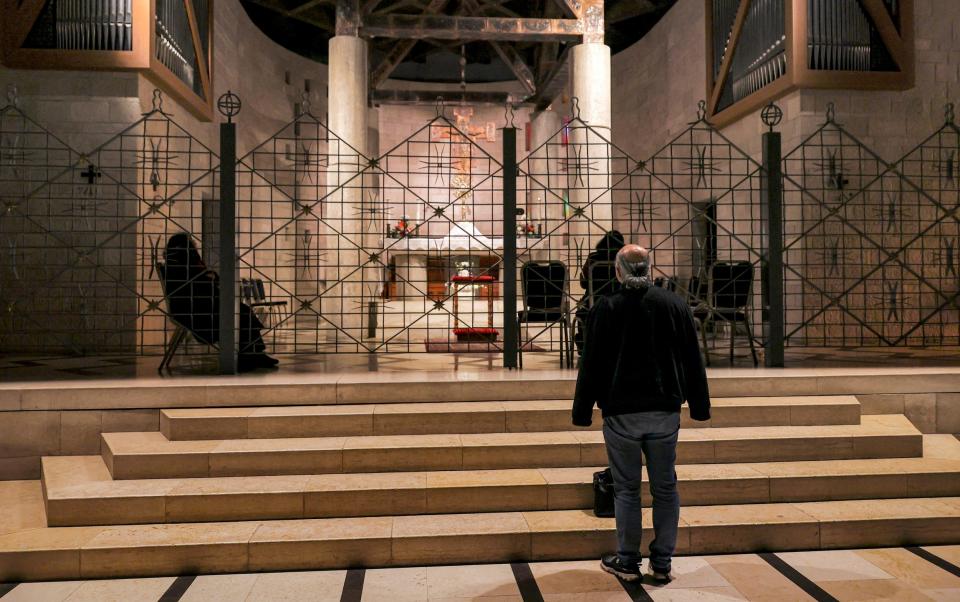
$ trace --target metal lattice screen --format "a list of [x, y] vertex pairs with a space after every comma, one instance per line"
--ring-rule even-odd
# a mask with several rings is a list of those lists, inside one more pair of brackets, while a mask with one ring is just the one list
[[954, 164], [960, 144], [957, 127], [948, 118], [948, 123], [898, 161], [889, 165], [836, 121], [831, 108], [826, 123], [784, 158], [785, 192], [785, 257], [786, 331], [788, 345], [836, 347], [954, 345], [958, 343], [958, 279], [955, 255], [960, 234], [958, 219], [957, 173]]
[[[685, 298], [703, 327], [702, 336], [712, 348], [735, 329], [742, 342], [762, 345], [760, 287], [762, 244], [759, 185], [760, 166], [706, 122], [701, 112], [696, 121], [646, 161], [635, 160], [609, 140], [609, 131], [591, 126], [575, 116], [521, 163], [518, 196], [525, 215], [520, 226], [527, 238], [518, 244], [518, 262], [562, 262], [569, 277], [564, 299], [572, 314], [576, 347], [582, 342], [582, 325], [594, 297], [616, 289], [613, 259], [622, 242], [641, 244], [652, 251], [654, 285], [667, 288]], [[543, 325], [520, 332], [532, 344], [556, 349], [561, 339], [558, 325]]]
[[[372, 159], [347, 144], [307, 111], [236, 163], [238, 296], [258, 321], [268, 352], [501, 352], [504, 321], [519, 319], [522, 351], [574, 350], [591, 291], [602, 294], [611, 283], [613, 253], [600, 248], [613, 230], [653, 251], [653, 281], [687, 299], [710, 351], [736, 347], [744, 358], [749, 341], [762, 348], [762, 281], [765, 235], [760, 196], [761, 166], [699, 116], [690, 126], [646, 160], [637, 160], [611, 142], [609, 132], [573, 116], [519, 163], [517, 232], [504, 232], [504, 173], [495, 153], [503, 142], [495, 125], [472, 123], [468, 106], [442, 109], [391, 149]], [[214, 275], [219, 265], [219, 168], [217, 156], [164, 112], [158, 96], [151, 111], [93, 150], [78, 152], [11, 103], [0, 110], [0, 334], [5, 349], [26, 353], [162, 353], [179, 325], [192, 333], [193, 348], [205, 352], [216, 342], [217, 298]], [[945, 124], [895, 163], [887, 163], [828, 115], [827, 122], [784, 158], [785, 301], [787, 345], [812, 347], [958, 345], [960, 137], [951, 109]], [[504, 316], [504, 246], [516, 240], [518, 315]], [[170, 276], [170, 246], [178, 233], [208, 271]]]
[[457, 108], [451, 120], [442, 112], [393, 148], [372, 160], [346, 143], [307, 112], [238, 162], [238, 235], [242, 298], [260, 321], [269, 352], [397, 352], [499, 351], [501, 342], [502, 306], [499, 279], [503, 244], [501, 199], [502, 183], [501, 165], [481, 143], [496, 144], [496, 129], [471, 127], [464, 109]]
[[0, 110], [0, 194], [3, 204], [0, 214], [0, 241], [7, 259], [0, 266], [0, 298], [4, 322], [0, 339], [5, 349], [29, 353], [161, 353], [173, 328], [156, 264], [163, 261], [164, 242], [174, 232], [202, 233], [202, 203], [215, 195], [217, 156], [163, 113], [161, 99], [156, 94], [153, 110], [97, 148], [79, 153], [18, 109], [15, 102]]

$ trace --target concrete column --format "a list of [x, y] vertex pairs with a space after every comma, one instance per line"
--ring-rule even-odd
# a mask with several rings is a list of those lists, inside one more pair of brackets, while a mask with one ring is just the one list
[[[526, 183], [525, 216], [520, 220], [542, 225], [545, 236], [562, 225], [563, 218], [563, 197], [566, 179], [561, 177], [560, 155], [562, 150], [562, 116], [553, 109], [535, 113], [531, 117], [531, 153], [528, 165], [530, 180]], [[520, 261], [531, 259], [549, 259], [550, 249], [559, 249], [561, 245], [560, 239], [565, 230], [561, 228], [550, 240], [534, 244], [534, 248], [527, 252], [521, 250]]]
[[[590, 128], [573, 126], [571, 130], [567, 177], [570, 190], [571, 210], [581, 207], [590, 221], [574, 216], [570, 219], [568, 258], [570, 266], [582, 262], [604, 233], [613, 227], [611, 183], [611, 149], [608, 142], [611, 138], [611, 50], [603, 43], [582, 43], [572, 49], [572, 92], [577, 104], [573, 109], [575, 116], [578, 109], [580, 118]], [[579, 285], [574, 280], [571, 289], [579, 292]]]
[[[339, 35], [329, 40], [328, 127], [343, 143], [331, 138], [329, 151], [332, 155], [328, 172], [327, 188], [335, 191], [325, 201], [324, 215], [333, 230], [328, 232], [328, 280], [340, 282], [323, 298], [322, 313], [357, 341], [364, 339], [363, 319], [367, 315], [366, 304], [377, 282], [364, 282], [369, 271], [356, 269], [366, 263], [370, 253], [380, 250], [366, 248], [362, 207], [364, 201], [363, 178], [355, 176], [366, 164], [368, 125], [367, 97], [368, 93], [368, 49], [366, 41], [358, 37]], [[340, 332], [337, 337], [338, 342], [350, 343], [348, 337]]]
[[572, 50], [572, 71], [571, 75], [573, 96], [579, 99], [581, 119], [593, 127], [602, 130], [606, 136], [611, 128], [611, 52], [610, 47], [604, 44], [589, 43], [576, 45]]

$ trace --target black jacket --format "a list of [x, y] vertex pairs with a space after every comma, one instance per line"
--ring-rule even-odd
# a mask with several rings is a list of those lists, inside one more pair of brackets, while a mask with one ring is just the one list
[[710, 402], [705, 370], [698, 345], [696, 330], [691, 310], [681, 297], [662, 288], [647, 286], [638, 289], [624, 289], [598, 300], [590, 312], [587, 324], [587, 338], [578, 378], [573, 409], [573, 424], [588, 427], [592, 420], [592, 411], [595, 403], [599, 406], [604, 417], [647, 411], [679, 411], [685, 400], [689, 404], [691, 417], [696, 420], [708, 420], [710, 416]]

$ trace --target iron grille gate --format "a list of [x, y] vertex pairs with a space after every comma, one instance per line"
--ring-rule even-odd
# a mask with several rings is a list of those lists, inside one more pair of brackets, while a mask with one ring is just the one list
[[163, 109], [159, 93], [155, 93], [153, 109], [104, 143], [86, 152], [78, 152], [19, 109], [14, 89], [0, 115], [0, 241], [4, 260], [0, 264], [0, 347], [9, 352], [37, 354], [160, 354], [176, 327], [170, 320], [157, 262], [163, 264], [163, 248], [168, 237], [176, 231], [203, 233], [205, 204], [215, 202], [218, 156], [178, 125]]
[[501, 349], [502, 307], [499, 278], [503, 259], [502, 166], [477, 140], [495, 143], [495, 128], [471, 129], [456, 109], [459, 125], [444, 115], [442, 106], [435, 117], [378, 158], [369, 158], [331, 132], [307, 111], [238, 162], [238, 245], [243, 299], [260, 317], [270, 353], [497, 351]]
[[[738, 336], [745, 347], [763, 347], [760, 276], [763, 257], [763, 227], [760, 210], [760, 165], [705, 122], [702, 105], [697, 118], [687, 129], [646, 160], [636, 160], [610, 141], [608, 132], [582, 120], [576, 112], [553, 136], [521, 162], [518, 195], [530, 234], [524, 244], [518, 244], [518, 263], [562, 261], [569, 276], [564, 301], [573, 313], [576, 345], [583, 339], [580, 331], [590, 303], [589, 289], [599, 295], [614, 288], [612, 261], [619, 245], [608, 233], [618, 228], [624, 240], [645, 246], [652, 252], [654, 285], [671, 289], [686, 299], [701, 326], [704, 343], [712, 349], [724, 335], [733, 343]], [[537, 341], [539, 335], [551, 342], [560, 340], [556, 326], [528, 325], [521, 336]]]
[[[569, 352], [574, 346], [569, 322], [553, 319], [554, 308], [576, 325], [585, 312], [591, 280], [588, 259], [610, 259], [596, 246], [613, 228], [653, 251], [654, 281], [688, 299], [708, 347], [764, 347], [762, 269], [765, 265], [766, 223], [761, 211], [762, 167], [705, 121], [702, 111], [686, 130], [646, 160], [636, 160], [610, 141], [609, 132], [574, 115], [517, 165], [517, 234], [504, 229], [505, 172], [490, 150], [500, 136], [494, 128], [473, 127], [463, 107], [450, 120], [442, 109], [417, 131], [375, 159], [349, 146], [307, 111], [236, 163], [237, 235], [241, 299], [261, 320], [269, 351], [282, 353], [460, 351], [502, 351], [504, 325], [520, 318], [519, 349]], [[171, 300], [207, 284], [198, 273], [164, 286], [166, 247], [175, 233], [188, 233], [204, 264], [217, 269], [219, 157], [164, 113], [159, 95], [151, 111], [97, 148], [80, 153], [19, 109], [12, 95], [0, 118], [0, 345], [13, 353], [54, 354], [161, 354], [182, 322], [171, 309]], [[895, 163], [887, 164], [829, 115], [826, 123], [783, 159], [786, 343], [793, 346], [952, 345], [959, 344], [960, 136], [950, 107], [945, 125]], [[516, 240], [518, 315], [505, 316], [505, 250]], [[527, 269], [540, 265], [539, 279], [559, 278], [560, 295], [538, 300]], [[216, 344], [211, 332], [196, 341]], [[605, 286], [600, 272], [591, 285]]]
[[803, 347], [944, 346], [960, 344], [958, 297], [960, 293], [957, 258], [960, 233], [957, 156], [960, 149], [960, 131], [954, 123], [952, 106], [948, 106], [946, 124], [894, 164], [887, 164], [836, 121], [830, 106], [825, 124], [784, 158], [786, 345]]

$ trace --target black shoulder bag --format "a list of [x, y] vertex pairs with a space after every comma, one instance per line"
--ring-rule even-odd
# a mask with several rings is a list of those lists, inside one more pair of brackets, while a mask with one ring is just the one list
[[594, 473], [593, 478], [594, 504], [594, 513], [597, 517], [604, 518], [615, 517], [614, 504], [614, 485], [611, 470], [608, 468], [602, 471]]

